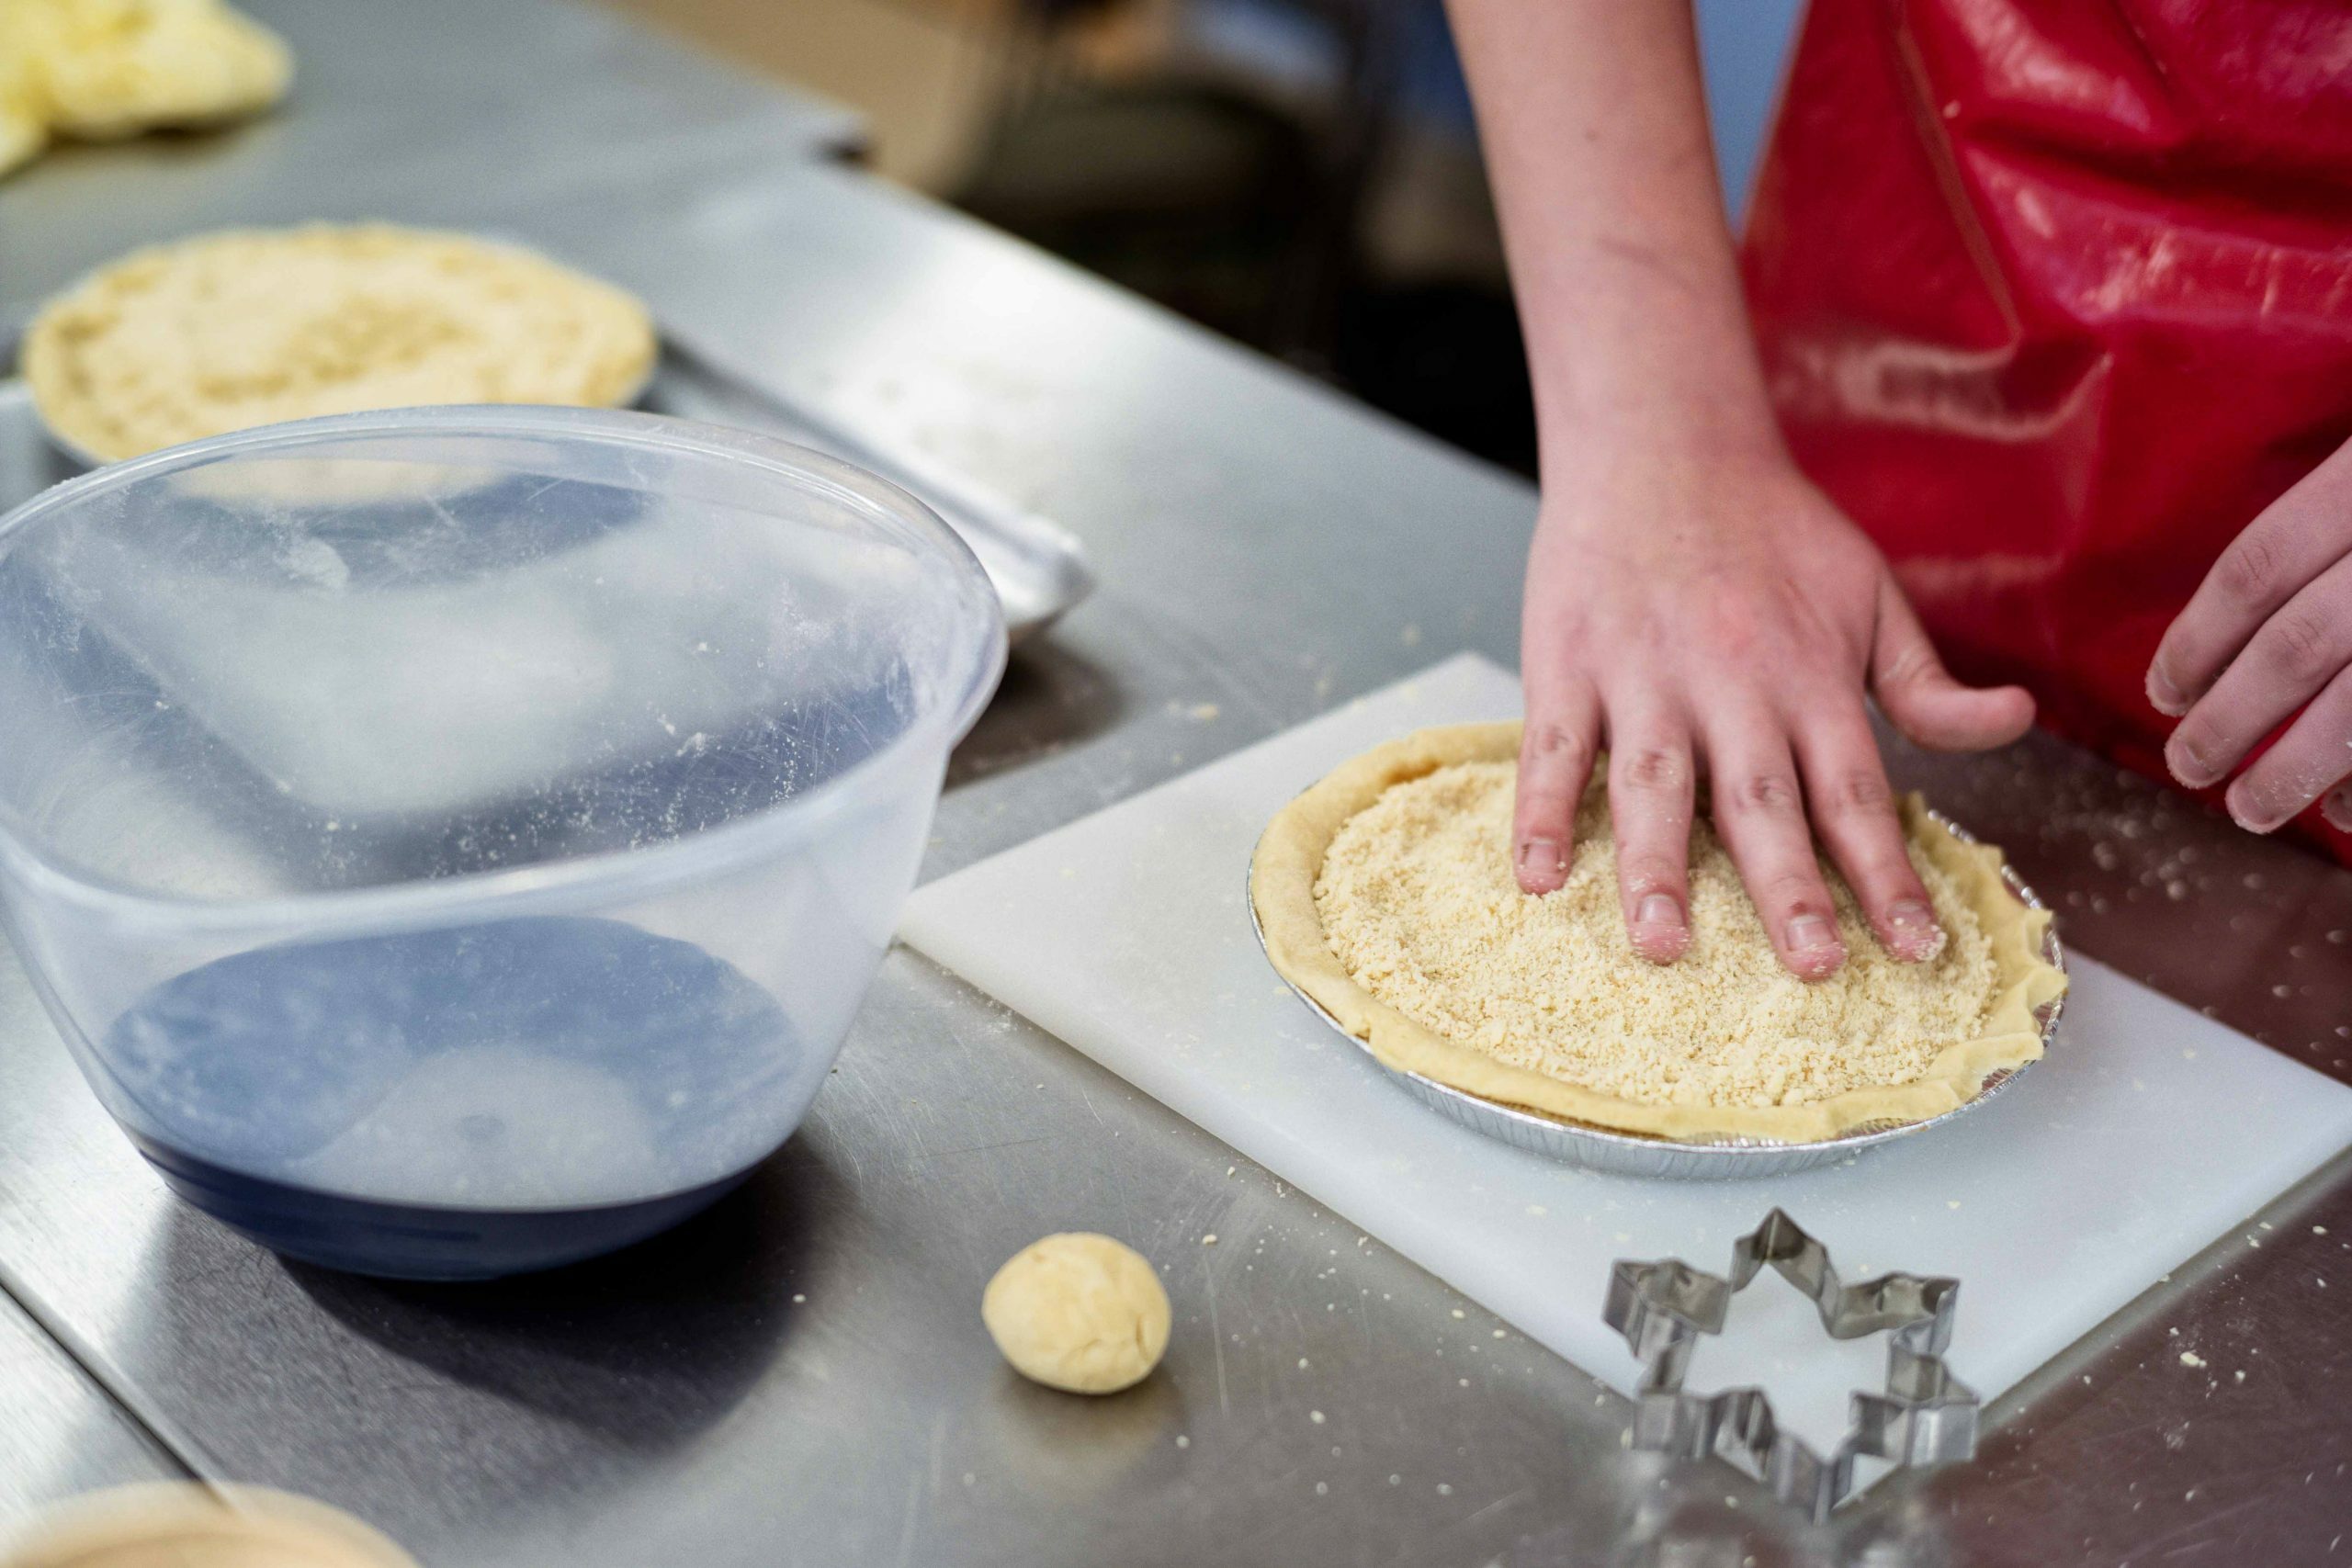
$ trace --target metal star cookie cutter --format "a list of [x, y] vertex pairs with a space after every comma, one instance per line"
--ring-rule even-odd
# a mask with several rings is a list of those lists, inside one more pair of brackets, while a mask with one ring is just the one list
[[[1637, 1392], [1633, 1447], [1692, 1459], [1716, 1453], [1762, 1480], [1781, 1502], [1821, 1522], [1851, 1494], [1858, 1457], [1887, 1459], [1899, 1468], [1967, 1461], [1975, 1451], [1980, 1401], [1942, 1362], [1956, 1314], [1959, 1280], [1892, 1272], [1851, 1286], [1840, 1281], [1825, 1246], [1776, 1207], [1753, 1233], [1736, 1241], [1728, 1280], [1674, 1259], [1614, 1262], [1603, 1317], [1645, 1366]], [[1843, 1340], [1891, 1329], [1884, 1393], [1854, 1392], [1849, 1432], [1826, 1457], [1778, 1426], [1761, 1388], [1736, 1387], [1711, 1395], [1684, 1393], [1682, 1383], [1699, 1336], [1722, 1332], [1731, 1300], [1767, 1264], [1813, 1301], [1827, 1335]]]

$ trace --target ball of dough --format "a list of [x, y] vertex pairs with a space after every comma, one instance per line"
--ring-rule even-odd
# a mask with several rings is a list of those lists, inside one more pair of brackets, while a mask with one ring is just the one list
[[983, 1294], [983, 1322], [1007, 1360], [1022, 1374], [1046, 1386], [1080, 1393], [1109, 1393], [1132, 1386], [1151, 1373], [1165, 1350], [1171, 1325], [1168, 1297], [1151, 1266], [1134, 1250], [1110, 1237], [1088, 1232], [1050, 1235], [1016, 1254], [993, 1277]]

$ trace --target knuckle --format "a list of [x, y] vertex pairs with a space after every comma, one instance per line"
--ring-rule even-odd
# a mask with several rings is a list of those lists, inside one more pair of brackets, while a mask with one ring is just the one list
[[2264, 603], [2276, 589], [2282, 563], [2278, 547], [2263, 530], [2250, 530], [2237, 538], [2224, 552], [2216, 565], [2216, 581], [2225, 593], [2241, 604]]
[[2314, 680], [2332, 671], [2335, 640], [2322, 618], [2303, 610], [2288, 610], [2271, 618], [2264, 634], [2268, 660], [2282, 672], [2299, 680]]
[[1903, 688], [1915, 683], [1932, 673], [1937, 666], [1932, 653], [1923, 643], [1909, 643], [1898, 649], [1885, 660], [1876, 678], [1881, 688]]
[[1894, 793], [1883, 773], [1875, 769], [1859, 768], [1838, 774], [1828, 785], [1826, 798], [1818, 804], [1826, 813], [1838, 818], [1881, 818], [1893, 816]]
[[1709, 642], [1724, 653], [1740, 659], [1751, 654], [1763, 638], [1768, 619], [1758, 606], [1742, 598], [1725, 596], [1711, 606], [1707, 623]]
[[1680, 790], [1688, 777], [1688, 767], [1681, 756], [1670, 750], [1656, 747], [1639, 747], [1622, 754], [1617, 761], [1612, 787], [1657, 793]]
[[1726, 801], [1734, 811], [1743, 814], [1777, 817], [1790, 815], [1799, 807], [1800, 798], [1796, 779], [1784, 773], [1768, 771], [1745, 775], [1735, 781]]
[[1580, 734], [1566, 726], [1555, 723], [1541, 723], [1531, 728], [1527, 735], [1526, 750], [1530, 759], [1563, 765], [1572, 765], [1587, 760], [1589, 754], [1589, 745]]
[[1521, 791], [1517, 801], [1517, 819], [1523, 828], [1537, 828], [1555, 826], [1571, 820], [1577, 802], [1572, 796], [1556, 790]]
[[1933, 900], [1908, 858], [1898, 845], [1888, 845], [1882, 854], [1861, 856], [1860, 863], [1852, 868], [1848, 880], [1867, 909], [1880, 910], [1897, 902], [1914, 901], [1932, 906]]
[[1828, 913], [1829, 900], [1818, 876], [1805, 871], [1792, 867], [1774, 871], [1764, 875], [1756, 890], [1758, 903], [1786, 915], [1804, 913]]
[[1668, 854], [1654, 851], [1621, 852], [1618, 863], [1619, 877], [1622, 887], [1637, 895], [1657, 890], [1679, 891], [1684, 876], [1683, 866]]

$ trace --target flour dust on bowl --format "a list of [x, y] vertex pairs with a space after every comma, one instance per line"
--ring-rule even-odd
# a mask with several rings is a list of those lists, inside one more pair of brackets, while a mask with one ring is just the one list
[[916, 874], [948, 755], [1001, 673], [1005, 634], [996, 599], [971, 553], [917, 502], [850, 467], [773, 440], [643, 415], [553, 409], [447, 408], [347, 416], [245, 431], [109, 468], [50, 490], [0, 522], [0, 908], [38, 988], [104, 1106], [181, 1196], [283, 1253], [356, 1271], [429, 1278], [486, 1277], [576, 1260], [649, 1235], [714, 1201], [791, 1135], [830, 1069]]

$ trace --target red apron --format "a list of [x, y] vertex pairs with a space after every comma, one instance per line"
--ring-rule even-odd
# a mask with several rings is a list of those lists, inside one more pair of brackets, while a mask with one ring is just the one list
[[[2146, 703], [2143, 675], [2161, 635], [2225, 546], [2260, 510], [2352, 435], [2352, 5], [2343, 0], [1813, 0], [1756, 195], [1744, 262], [1770, 387], [1797, 460], [1885, 549], [1950, 663], [1967, 679], [2025, 683], [2048, 726], [2159, 779], [2169, 724]], [[2298, 826], [2351, 864], [2352, 837], [2328, 829], [2313, 808]]]

